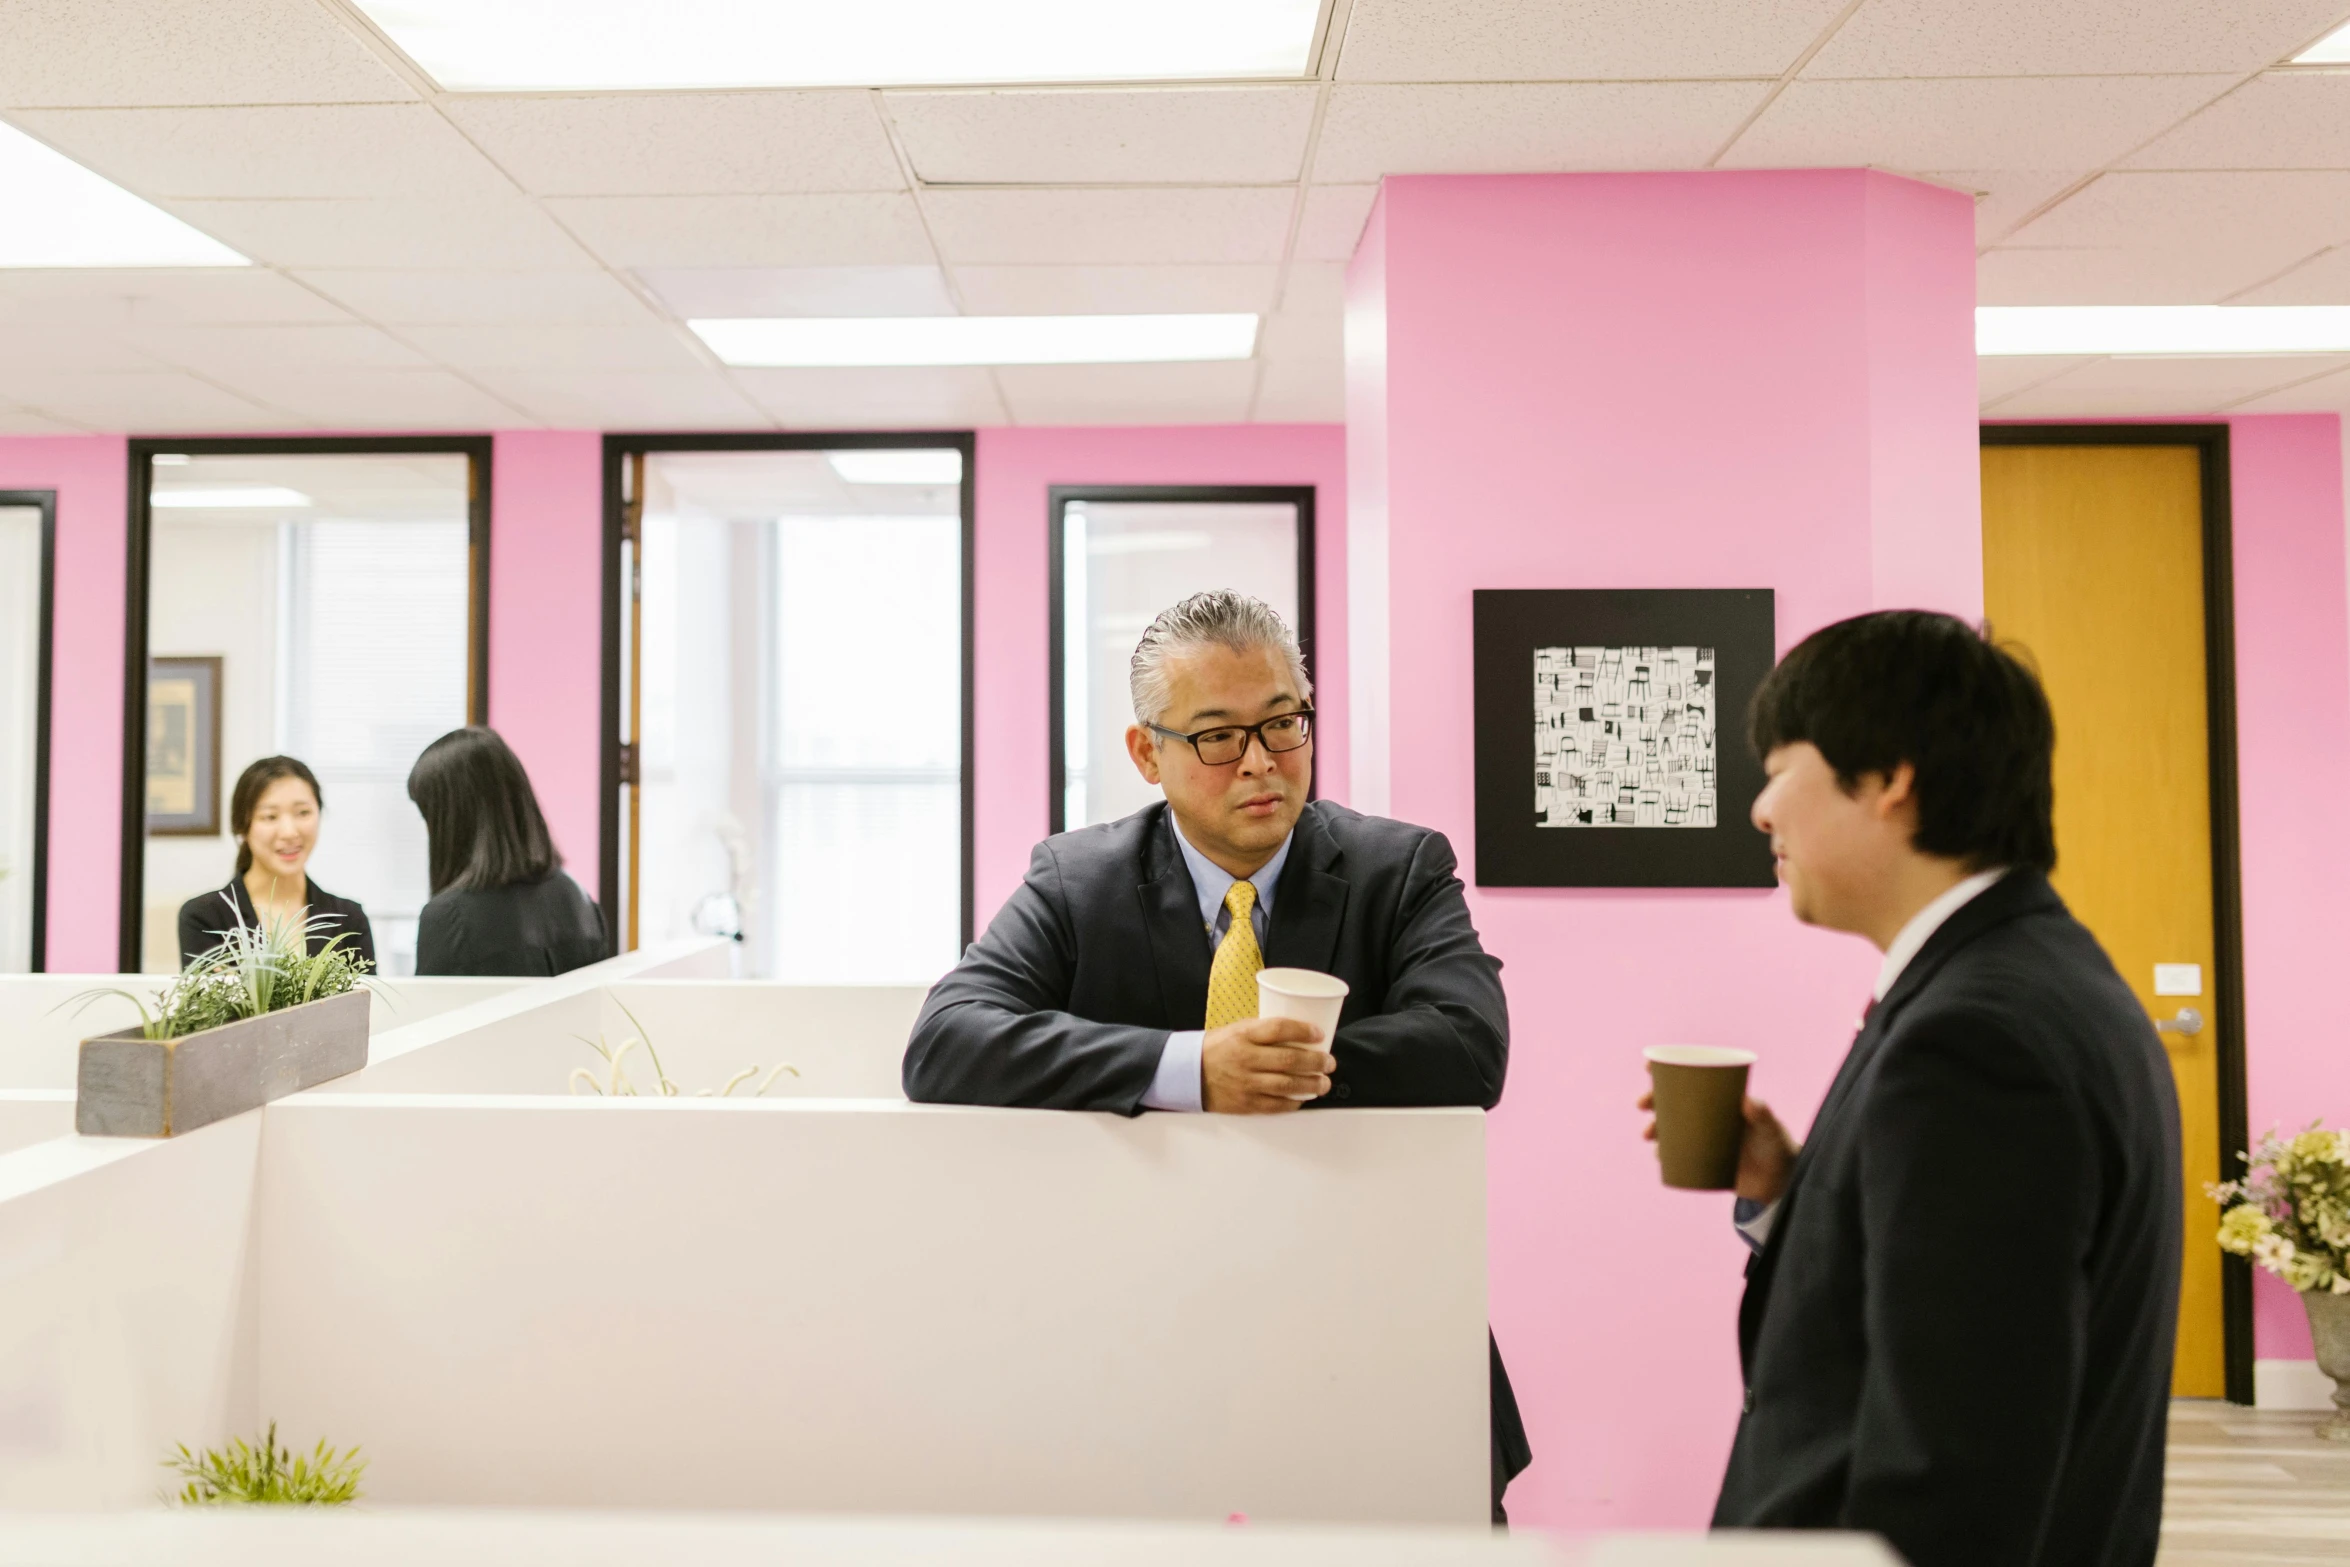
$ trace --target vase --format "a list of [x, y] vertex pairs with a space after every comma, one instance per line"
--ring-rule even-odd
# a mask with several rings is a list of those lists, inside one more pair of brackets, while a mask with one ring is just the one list
[[2318, 1368], [2336, 1383], [2333, 1398], [2337, 1413], [2315, 1433], [2325, 1440], [2350, 1443], [2350, 1296], [2325, 1292], [2303, 1292], [2302, 1297], [2309, 1318]]

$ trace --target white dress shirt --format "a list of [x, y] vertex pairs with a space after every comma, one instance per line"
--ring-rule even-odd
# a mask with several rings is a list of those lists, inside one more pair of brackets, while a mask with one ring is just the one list
[[[1908, 920], [1885, 950], [1873, 991], [1873, 999], [1881, 1003], [1924, 945], [1949, 918], [2006, 874], [2005, 866], [1966, 877], [1929, 902]], [[1734, 1223], [1753, 1249], [1759, 1251], [1767, 1241], [1781, 1204], [1775, 1199], [1766, 1206], [1741, 1197], [1734, 1205]]]
[[[1201, 1057], [1205, 1029], [1172, 1032], [1166, 1040], [1152, 1086], [1142, 1098], [1144, 1108], [1193, 1112], [1202, 1111]], [[1211, 951], [1218, 947], [1232, 919], [1224, 898], [1238, 880], [1191, 846], [1178, 824], [1170, 822], [1194, 887]], [[1262, 953], [1275, 891], [1294, 837], [1294, 830], [1263, 866], [1247, 879], [1256, 889], [1251, 925]]]

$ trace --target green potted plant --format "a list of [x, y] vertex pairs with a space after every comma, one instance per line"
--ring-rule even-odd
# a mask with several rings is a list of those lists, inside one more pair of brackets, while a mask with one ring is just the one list
[[2245, 1178], [2209, 1187], [2210, 1194], [2224, 1205], [2218, 1239], [2223, 1250], [2249, 1258], [2299, 1291], [2309, 1317], [2318, 1367], [2335, 1382], [2336, 1414], [2316, 1432], [2325, 1439], [2350, 1443], [2350, 1130], [2327, 1130], [2316, 1124], [2288, 1140], [2271, 1130], [2250, 1153]]
[[223, 1449], [193, 1452], [183, 1443], [163, 1463], [185, 1481], [176, 1499], [186, 1506], [252, 1505], [344, 1505], [356, 1500], [366, 1463], [356, 1447], [338, 1453], [322, 1439], [310, 1454], [298, 1457], [278, 1444], [274, 1420], [260, 1444], [233, 1437]]
[[310, 932], [333, 919], [246, 925], [241, 916], [219, 945], [197, 956], [161, 993], [152, 1012], [137, 995], [118, 989], [90, 992], [80, 1002], [113, 995], [131, 1001], [140, 1013], [140, 1025], [82, 1041], [78, 1057], [76, 1129], [86, 1135], [171, 1136], [358, 1069], [367, 1061], [369, 993], [360, 983], [370, 966], [338, 936], [314, 954], [307, 949]]

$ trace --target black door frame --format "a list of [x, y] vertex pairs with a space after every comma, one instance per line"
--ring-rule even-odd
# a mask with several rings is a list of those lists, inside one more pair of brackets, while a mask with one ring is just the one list
[[31, 899], [29, 972], [46, 972], [46, 914], [51, 753], [52, 685], [54, 662], [56, 522], [56, 490], [9, 489], [0, 491], [0, 507], [35, 509], [40, 517], [33, 798], [33, 845], [30, 878]]
[[120, 972], [135, 972], [139, 961], [143, 921], [143, 853], [145, 837], [146, 696], [149, 631], [153, 458], [156, 454], [278, 456], [431, 454], [465, 456], [469, 461], [468, 530], [469, 556], [468, 723], [488, 723], [491, 506], [493, 443], [489, 435], [382, 436], [134, 437], [128, 443], [124, 692], [118, 957]]
[[[1071, 503], [1252, 504], [1289, 504], [1295, 509], [1297, 536], [1298, 625], [1294, 628], [1310, 682], [1316, 670], [1316, 487], [1311, 485], [1072, 485], [1052, 485], [1048, 492], [1048, 829], [1054, 835], [1066, 830], [1066, 728], [1064, 708], [1066, 647], [1064, 554], [1066, 510]], [[1309, 799], [1319, 791], [1309, 786]]]
[[619, 889], [620, 828], [617, 804], [622, 772], [622, 742], [620, 737], [622, 616], [620, 603], [624, 465], [630, 455], [678, 452], [823, 451], [869, 449], [953, 449], [961, 454], [962, 477], [959, 490], [961, 639], [960, 726], [960, 949], [974, 940], [975, 883], [976, 441], [973, 431], [866, 431], [846, 432], [699, 432], [607, 433], [603, 438], [602, 638], [598, 901], [604, 908], [608, 952], [618, 954], [622, 922], [614, 900]]
[[[1980, 433], [1983, 446], [2191, 446], [2199, 453], [2202, 504], [2203, 584], [2215, 954], [2217, 1087], [2222, 1179], [2241, 1179], [2249, 1140], [2245, 1023], [2234, 625], [2230, 427], [2224, 422], [2150, 424], [1983, 424]], [[2223, 1253], [2223, 1356], [2226, 1400], [2243, 1406], [2254, 1403], [2253, 1277], [2248, 1259]]]

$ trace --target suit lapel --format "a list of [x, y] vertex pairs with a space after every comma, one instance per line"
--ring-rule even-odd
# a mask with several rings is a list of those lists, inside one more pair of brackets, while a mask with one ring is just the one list
[[1159, 806], [1157, 822], [1149, 836], [1142, 879], [1136, 889], [1158, 980], [1164, 1025], [1172, 1030], [1197, 1029], [1204, 1023], [1212, 955], [1192, 879], [1173, 841], [1171, 819], [1167, 807]]
[[1335, 871], [1341, 858], [1335, 842], [1321, 822], [1314, 805], [1308, 804], [1295, 829], [1290, 857], [1282, 872], [1270, 914], [1265, 955], [1267, 965], [1331, 972], [1350, 887]]

